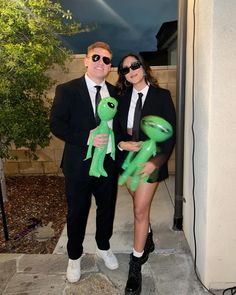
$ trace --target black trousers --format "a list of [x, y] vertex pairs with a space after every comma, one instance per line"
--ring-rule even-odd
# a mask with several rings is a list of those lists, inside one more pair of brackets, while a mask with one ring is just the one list
[[108, 174], [108, 177], [90, 177], [85, 180], [76, 177], [72, 175], [65, 175], [65, 189], [68, 209], [67, 212], [67, 232], [68, 238], [67, 249], [68, 255], [70, 259], [77, 259], [83, 254], [83, 243], [85, 235], [88, 216], [90, 211], [92, 194], [94, 196], [97, 208], [96, 211], [96, 232], [95, 237], [98, 248], [102, 250], [107, 250], [111, 247], [109, 241], [112, 235], [117, 193], [117, 181], [118, 175], [116, 166], [113, 160], [112, 160], [108, 154], [104, 162], [104, 167]]

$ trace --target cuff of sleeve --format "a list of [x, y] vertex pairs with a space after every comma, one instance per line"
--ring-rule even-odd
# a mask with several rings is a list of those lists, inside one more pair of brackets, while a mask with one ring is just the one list
[[120, 144], [117, 145], [117, 146], [120, 151], [124, 151], [123, 150], [120, 146]]

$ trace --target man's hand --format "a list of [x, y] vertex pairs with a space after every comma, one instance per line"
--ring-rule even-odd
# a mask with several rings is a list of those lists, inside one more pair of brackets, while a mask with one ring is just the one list
[[102, 148], [108, 144], [108, 140], [109, 138], [108, 134], [100, 134], [96, 135], [93, 142], [93, 146], [100, 148]]
[[[108, 134], [97, 134], [94, 138], [93, 142], [93, 146], [100, 148], [102, 148], [106, 145], [108, 144], [109, 136]], [[89, 141], [95, 129], [94, 129], [90, 131], [89, 137], [88, 141]]]

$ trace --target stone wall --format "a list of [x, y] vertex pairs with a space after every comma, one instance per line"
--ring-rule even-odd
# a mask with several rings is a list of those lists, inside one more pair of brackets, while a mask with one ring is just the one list
[[[30, 160], [25, 156], [24, 149], [12, 150], [12, 153], [18, 157], [18, 160], [6, 160], [4, 163], [4, 171], [6, 175], [31, 175], [38, 174], [61, 175], [60, 164], [64, 143], [53, 136], [49, 146], [44, 149], [40, 149], [37, 151], [38, 159], [37, 161]], [[52, 87], [48, 93], [48, 99], [53, 100], [56, 85], [60, 84], [80, 76], [86, 71], [83, 63], [84, 55], [74, 55], [71, 60], [67, 62], [66, 66], [68, 70], [64, 73], [60, 67], [56, 66], [48, 73], [57, 83]], [[160, 86], [169, 89], [172, 95], [174, 102], [176, 101], [176, 66], [153, 66], [152, 69], [159, 82]], [[112, 68], [107, 80], [113, 84], [115, 84], [117, 77], [117, 68]], [[169, 168], [171, 173], [175, 173], [174, 151], [169, 162]]]

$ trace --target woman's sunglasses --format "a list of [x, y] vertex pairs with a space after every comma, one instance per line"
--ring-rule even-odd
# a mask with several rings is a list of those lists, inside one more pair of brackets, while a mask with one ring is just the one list
[[104, 64], [108, 65], [111, 64], [111, 59], [110, 58], [105, 56], [101, 57], [100, 55], [96, 54], [95, 54], [91, 56], [93, 57], [92, 58], [93, 62], [96, 62], [100, 60], [100, 58], [102, 58]]
[[125, 75], [129, 73], [130, 71], [130, 69], [135, 70], [139, 69], [141, 67], [141, 63], [138, 61], [134, 62], [129, 66], [131, 67], [125, 67], [120, 69], [120, 73], [123, 75]]

